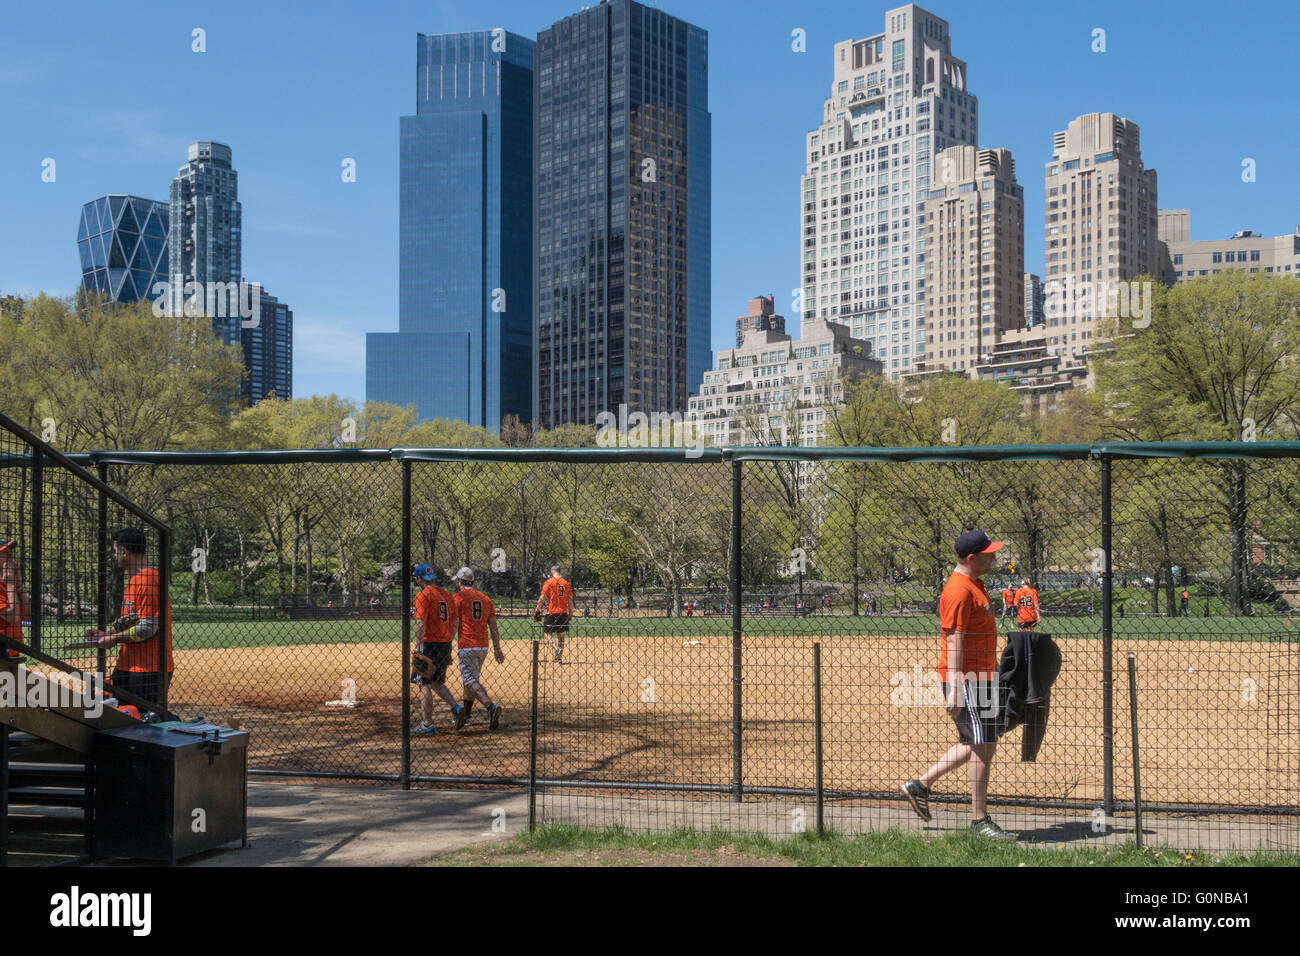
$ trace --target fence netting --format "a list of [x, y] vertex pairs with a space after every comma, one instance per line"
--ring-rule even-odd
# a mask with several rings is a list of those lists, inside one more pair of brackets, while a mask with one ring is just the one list
[[[973, 527], [1006, 544], [983, 581], [998, 628], [997, 663], [1012, 631], [1047, 635], [1061, 653], [1039, 746], [1028, 760], [1024, 725], [1004, 732], [990, 768], [987, 811], [1002, 828], [1033, 842], [1132, 839], [1135, 827], [1134, 732], [1147, 840], [1189, 847], [1300, 847], [1300, 620], [1300, 457], [1172, 458], [1029, 452], [910, 461], [904, 456], [798, 454], [663, 456], [415, 450], [370, 455], [198, 458], [112, 454], [89, 467], [174, 531], [169, 571], [176, 667], [167, 700], [173, 711], [249, 730], [251, 769], [281, 775], [440, 786], [535, 787], [536, 821], [646, 829], [727, 827], [780, 834], [810, 830], [963, 830], [971, 820], [971, 783], [964, 765], [934, 779], [924, 822], [901, 793], [958, 742], [940, 682], [939, 595], [954, 569], [954, 540]], [[113, 671], [114, 654], [65, 647], [120, 609], [122, 578], [106, 536], [139, 520], [94, 490], [48, 467], [40, 496], [42, 647], [76, 665]], [[415, 565], [424, 563], [452, 595], [462, 567], [493, 605], [503, 661], [489, 648], [468, 670], [455, 642], [424, 734], [420, 687], [409, 683]], [[30, 583], [35, 503], [30, 449], [4, 434], [0, 529]], [[553, 566], [573, 599], [568, 619], [534, 618]], [[162, 535], [146, 527], [148, 562], [162, 562]], [[462, 727], [452, 705], [476, 698]], [[468, 685], [475, 673], [496, 714]], [[1129, 679], [1129, 654], [1136, 674], [1136, 723]]]

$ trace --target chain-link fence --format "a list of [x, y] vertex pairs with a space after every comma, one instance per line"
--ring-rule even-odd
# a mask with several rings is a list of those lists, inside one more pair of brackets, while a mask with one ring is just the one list
[[[1133, 837], [1136, 787], [1128, 655], [1134, 655], [1140, 796], [1148, 840], [1193, 846], [1300, 846], [1300, 655], [1291, 614], [1300, 594], [1300, 445], [1117, 445], [955, 449], [708, 449], [692, 458], [682, 450], [428, 449], [93, 454], [82, 459], [176, 532], [169, 571], [176, 661], [171, 708], [250, 730], [253, 772], [439, 785], [533, 786], [535, 819], [659, 828], [684, 824], [770, 830], [964, 827], [972, 816], [968, 765], [926, 777], [959, 737], [945, 704], [938, 606], [961, 532], [978, 527], [1006, 545], [984, 580], [998, 632], [993, 672], [1012, 632], [1048, 634], [1062, 661], [1046, 702], [1034, 699], [1032, 761], [1020, 726], [1006, 733], [990, 766], [989, 814], [1025, 840]], [[449, 576], [466, 566], [494, 605], [502, 662], [487, 635], [476, 697], [453, 643], [441, 693], [432, 694], [426, 734], [420, 687], [410, 684], [418, 562]], [[575, 602], [560, 624], [538, 590], [555, 564]], [[923, 824], [899, 788], [928, 779], [930, 823]], [[68, 563], [93, 569], [100, 555], [93, 545]], [[462, 728], [452, 707], [476, 699]]]

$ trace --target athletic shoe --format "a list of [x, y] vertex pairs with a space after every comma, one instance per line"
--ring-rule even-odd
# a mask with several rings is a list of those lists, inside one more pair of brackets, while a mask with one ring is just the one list
[[436, 729], [434, 725], [421, 722], [412, 729], [412, 733], [416, 735], [424, 735], [431, 736], [436, 733]]
[[930, 822], [932, 817], [928, 807], [928, 798], [931, 792], [917, 780], [913, 780], [906, 783], [901, 789], [902, 794], [906, 797], [913, 810], [925, 821]]
[[561, 662], [561, 652], [557, 650], [554, 653], [553, 658], [554, 662]]
[[498, 730], [502, 709], [501, 705], [496, 705], [489, 709], [489, 730]]
[[970, 827], [973, 834], [1000, 842], [1015, 842], [1017, 838], [1012, 834], [1003, 830], [987, 815], [981, 820], [973, 821]]
[[468, 718], [468, 709], [463, 705], [458, 705], [454, 710], [454, 727], [458, 730], [463, 728]]

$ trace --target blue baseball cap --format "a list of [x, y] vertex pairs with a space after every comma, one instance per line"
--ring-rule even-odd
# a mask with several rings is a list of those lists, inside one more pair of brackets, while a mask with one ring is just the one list
[[955, 550], [958, 557], [965, 558], [976, 553], [992, 553], [1004, 548], [1005, 542], [993, 541], [984, 532], [977, 530], [972, 530], [964, 533], [956, 540]]
[[435, 582], [438, 578], [438, 573], [430, 564], [422, 563], [415, 566], [413, 570], [413, 575], [417, 578], [426, 582]]

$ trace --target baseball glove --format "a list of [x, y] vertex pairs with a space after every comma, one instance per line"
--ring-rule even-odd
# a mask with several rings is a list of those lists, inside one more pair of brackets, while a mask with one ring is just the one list
[[432, 676], [434, 669], [434, 663], [432, 659], [420, 652], [414, 652], [412, 659], [412, 669], [414, 673], [423, 678], [428, 678]]
[[533, 622], [541, 622], [543, 618], [542, 612], [539, 610], [535, 610], [533, 617]]
[[129, 629], [135, 626], [139, 622], [139, 618], [138, 614], [133, 613], [119, 616], [109, 625], [108, 630], [111, 633]]

